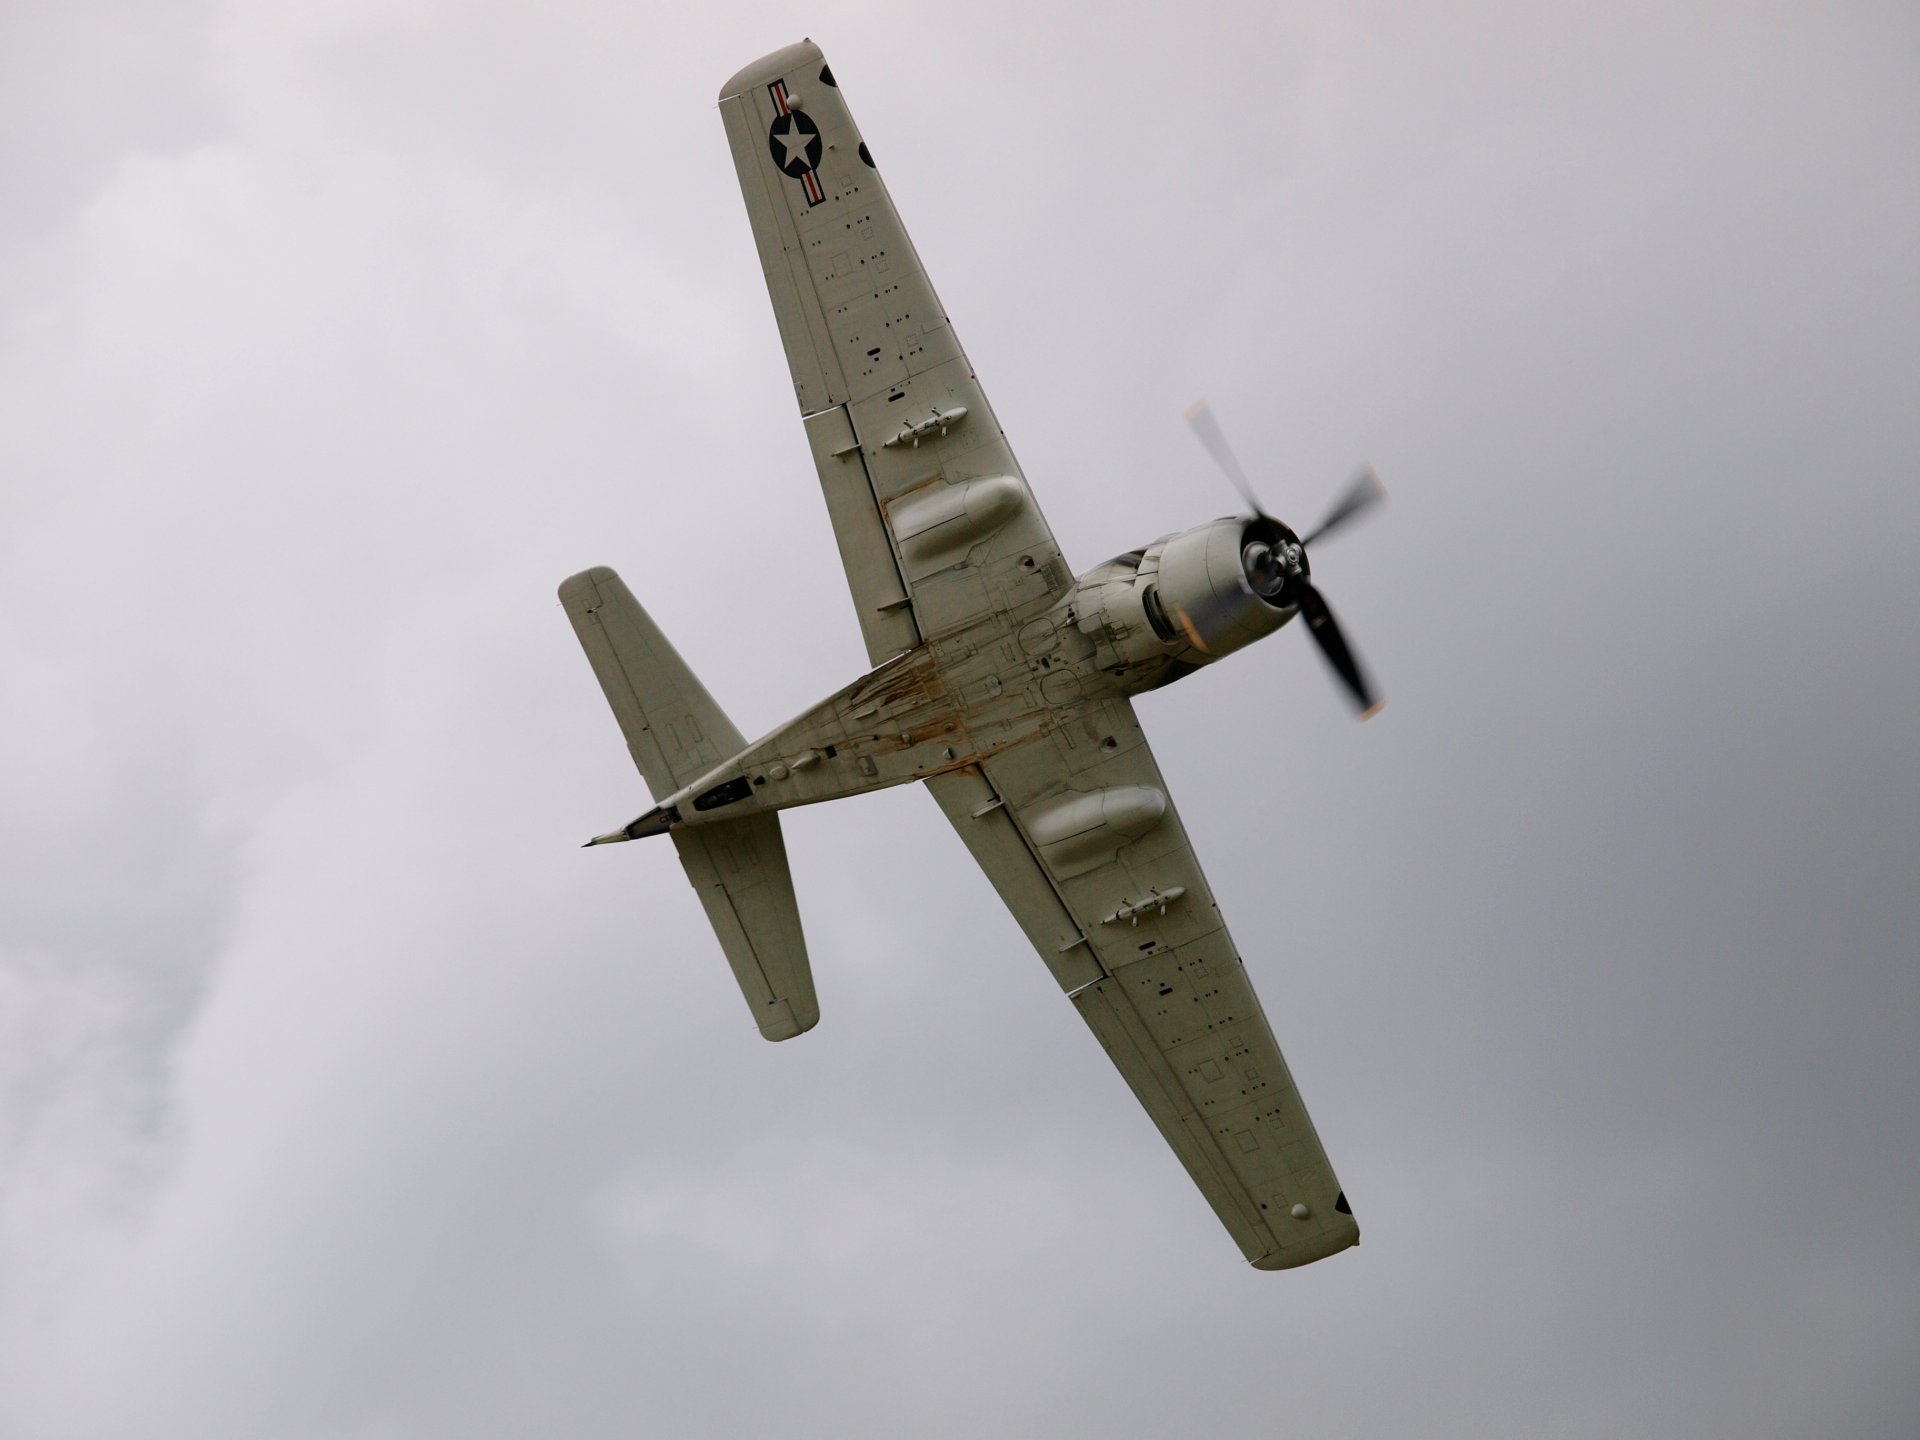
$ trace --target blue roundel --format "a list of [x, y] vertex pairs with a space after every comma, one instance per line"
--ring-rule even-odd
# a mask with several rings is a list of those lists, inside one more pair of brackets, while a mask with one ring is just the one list
[[774, 162], [788, 177], [799, 178], [814, 170], [820, 161], [823, 147], [817, 125], [801, 111], [792, 111], [774, 118], [769, 133], [769, 147]]

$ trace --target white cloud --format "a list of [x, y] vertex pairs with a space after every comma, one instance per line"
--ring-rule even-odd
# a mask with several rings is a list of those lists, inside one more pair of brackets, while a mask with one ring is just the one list
[[1912, 847], [1910, 620], [1893, 559], [1911, 522], [1912, 221], [1912, 56], [1898, 15], [1653, 16], [1219, 9], [1188, 22], [1006, 10], [983, 28], [854, 5], [816, 23], [1069, 555], [1083, 563], [1229, 504], [1177, 427], [1180, 405], [1205, 388], [1289, 505], [1309, 509], [1364, 452], [1384, 464], [1397, 504], [1324, 571], [1395, 704], [1356, 733], [1297, 635], [1144, 703], [1144, 718], [1368, 1233], [1359, 1254], [1281, 1278], [1247, 1272], [927, 801], [906, 791], [791, 816], [787, 828], [827, 1018], [793, 1046], [757, 1040], [680, 872], [663, 849], [573, 849], [643, 802], [551, 587], [585, 563], [618, 564], [745, 730], [771, 725], [847, 677], [859, 654], [711, 104], [716, 82], [795, 25], [766, 6], [728, 23], [624, 8], [242, 6], [127, 22], [39, 16], [1, 167], [34, 202], [0, 245], [0, 645], [8, 744], [0, 781], [0, 1428], [12, 1437], [454, 1434], [1161, 1434], [1202, 1427], [1489, 1434], [1909, 1431], [1917, 1253], [1900, 1236], [1912, 901], [1894, 862]]

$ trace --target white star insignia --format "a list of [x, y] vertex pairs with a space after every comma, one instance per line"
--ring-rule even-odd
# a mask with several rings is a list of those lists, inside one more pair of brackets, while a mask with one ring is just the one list
[[807, 156], [807, 146], [811, 136], [803, 130], [788, 116], [789, 129], [775, 136], [785, 148], [787, 153], [782, 165], [790, 166], [797, 157], [811, 168]]

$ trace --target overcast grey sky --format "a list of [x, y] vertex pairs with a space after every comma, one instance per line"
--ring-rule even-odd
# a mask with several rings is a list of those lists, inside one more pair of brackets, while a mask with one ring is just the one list
[[[12, 3], [0, 13], [0, 1434], [11, 1440], [376, 1440], [420, 1436], [1863, 1436], [1920, 1434], [1917, 657], [1911, 552], [1920, 516], [1920, 11], [1867, 4], [1031, 6], [499, 4]], [[615, 564], [745, 732], [764, 731], [857, 673], [863, 659], [712, 98], [735, 68], [806, 33], [822, 44], [1067, 556], [1079, 568], [1232, 507], [1179, 415], [1205, 393], [1280, 513], [1305, 522], [1362, 458], [1380, 467], [1395, 503], [1315, 564], [1391, 704], [1358, 728], [1302, 635], [1290, 632], [1140, 704], [1143, 721], [1366, 1234], [1361, 1249], [1295, 1273], [1248, 1270], [928, 799], [912, 789], [791, 814], [785, 825], [826, 1018], [797, 1043], [761, 1042], [668, 847], [574, 848], [646, 803], [552, 587], [585, 564]]]

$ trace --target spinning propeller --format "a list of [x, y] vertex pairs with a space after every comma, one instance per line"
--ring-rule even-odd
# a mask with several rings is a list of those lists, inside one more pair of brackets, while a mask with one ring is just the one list
[[1363, 720], [1371, 717], [1385, 701], [1376, 696], [1353, 650], [1349, 647], [1329, 606], [1310, 578], [1306, 546], [1328, 536], [1385, 498], [1385, 490], [1371, 466], [1363, 468], [1348, 484], [1319, 524], [1303, 538], [1265, 510], [1205, 399], [1190, 407], [1185, 416], [1195, 434], [1257, 518], [1242, 551], [1242, 563], [1249, 583], [1257, 593], [1279, 605], [1298, 607], [1323, 655], [1351, 693]]

